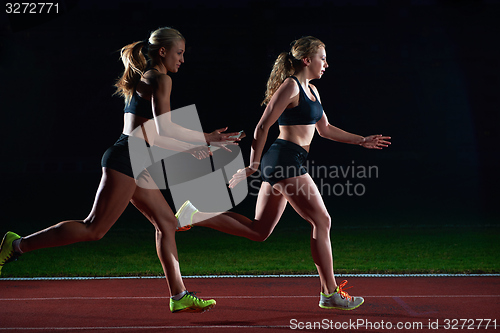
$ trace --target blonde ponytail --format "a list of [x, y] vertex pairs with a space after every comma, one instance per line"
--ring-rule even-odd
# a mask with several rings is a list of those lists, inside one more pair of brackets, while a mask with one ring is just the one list
[[282, 52], [278, 57], [275, 62], [267, 83], [267, 87], [264, 100], [261, 105], [267, 105], [276, 91], [277, 91], [286, 78], [292, 75], [302, 67], [302, 59], [313, 56], [317, 52], [319, 47], [325, 47], [325, 44], [315, 37], [307, 36], [292, 42], [292, 47], [290, 52]]
[[178, 30], [168, 27], [164, 27], [156, 30], [151, 33], [148, 40], [136, 42], [125, 46], [121, 50], [120, 57], [124, 65], [124, 71], [121, 77], [115, 84], [116, 89], [115, 94], [125, 98], [126, 105], [129, 104], [136, 86], [139, 82], [142, 76], [148, 67], [148, 61], [142, 51], [145, 45], [148, 47], [148, 57], [151, 61], [151, 66], [154, 66], [158, 60], [158, 52], [163, 47], [169, 51], [175, 43], [180, 40], [186, 41]]
[[147, 43], [144, 41], [139, 41], [125, 46], [121, 50], [120, 57], [125, 68], [121, 78], [115, 83], [116, 90], [114, 94], [124, 97], [126, 105], [130, 103], [135, 87], [138, 83], [147, 67], [147, 60], [142, 52], [142, 48]]

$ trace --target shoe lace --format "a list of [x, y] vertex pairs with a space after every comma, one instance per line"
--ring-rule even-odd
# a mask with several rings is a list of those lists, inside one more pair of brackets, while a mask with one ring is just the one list
[[347, 298], [350, 302], [352, 298], [346, 291], [345, 293], [345, 289], [348, 289], [354, 287], [352, 286], [348, 287], [344, 289], [343, 287], [349, 282], [346, 280], [344, 280], [338, 287], [338, 291], [337, 291], [341, 296], [343, 298]]
[[177, 229], [176, 231], [179, 232], [190, 230], [192, 227], [192, 225], [188, 225]]
[[2, 266], [6, 263], [9, 262], [10, 259], [13, 259], [14, 252], [12, 249], [9, 254], [4, 258], [0, 264], [0, 266]]
[[194, 291], [195, 292], [191, 292], [187, 291], [187, 295], [188, 295], [194, 298], [199, 299], [196, 295], [198, 292]]

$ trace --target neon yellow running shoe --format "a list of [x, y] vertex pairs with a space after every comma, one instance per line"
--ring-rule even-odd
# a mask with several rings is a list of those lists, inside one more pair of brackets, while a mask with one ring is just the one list
[[20, 254], [15, 252], [13, 248], [12, 243], [13, 241], [18, 239], [22, 237], [14, 233], [9, 231], [5, 235], [0, 245], [0, 274], [1, 276], [1, 271], [4, 265], [5, 264], [9, 262], [17, 260], [17, 258]]
[[[355, 297], [351, 296], [342, 289], [347, 283], [347, 280], [344, 280], [336, 289], [334, 293], [329, 295], [325, 295], [324, 293], [321, 293], [319, 307], [326, 309], [330, 309], [351, 310], [355, 309], [364, 303], [364, 299], [361, 297]], [[345, 289], [352, 288], [350, 287]]]
[[193, 225], [192, 221], [194, 214], [198, 212], [198, 209], [192, 205], [190, 201], [188, 199], [181, 207], [175, 215], [178, 221], [178, 226], [176, 231], [185, 231], [191, 229], [192, 225]]
[[216, 305], [216, 301], [212, 299], [206, 301], [199, 298], [195, 296], [195, 293], [188, 292], [179, 300], [170, 299], [170, 309], [172, 313], [188, 312], [193, 313], [199, 313], [204, 312], [210, 309]]

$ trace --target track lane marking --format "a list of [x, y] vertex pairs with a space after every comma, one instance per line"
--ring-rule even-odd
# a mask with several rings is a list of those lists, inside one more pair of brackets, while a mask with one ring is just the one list
[[[500, 277], [500, 274], [495, 273], [477, 274], [473, 273], [469, 274], [456, 273], [458, 274], [419, 274], [414, 274], [336, 274], [337, 277], [342, 278], [396, 278], [419, 277]], [[25, 278], [21, 277], [15, 278], [0, 278], [0, 282], [3, 281], [50, 281], [73, 280], [117, 280], [140, 279], [165, 279], [165, 276], [119, 276], [115, 277], [112, 276], [108, 277], [41, 277]], [[295, 275], [285, 274], [278, 274], [276, 275], [215, 275], [183, 276], [184, 279], [210, 279], [233, 278], [302, 278], [306, 277], [317, 278], [320, 276], [316, 274], [299, 274]]]

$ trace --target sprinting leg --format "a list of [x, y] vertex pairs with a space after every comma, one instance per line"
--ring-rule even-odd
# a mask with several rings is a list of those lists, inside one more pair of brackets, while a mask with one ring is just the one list
[[[175, 236], [177, 225], [177, 220], [175, 216], [160, 190], [156, 186], [147, 171], [138, 178], [138, 186], [131, 201], [137, 209], [143, 213], [154, 226], [156, 230], [156, 247], [158, 256], [162, 265], [171, 297], [170, 302], [170, 309], [172, 313], [187, 312], [204, 312], [215, 306], [216, 300], [203, 300], [188, 292], [183, 282], [180, 270], [177, 250]], [[149, 184], [148, 189], [143, 187], [144, 182]]]
[[272, 232], [279, 221], [287, 204], [286, 199], [267, 182], [263, 182], [258, 195], [254, 221], [242, 215], [233, 212], [217, 213], [196, 213], [193, 217], [193, 225], [208, 227], [229, 234], [244, 237], [256, 241], [263, 241], [267, 239]]
[[99, 187], [97, 191], [93, 207], [91, 212], [85, 220], [71, 220], [62, 222], [43, 230], [22, 238], [19, 247], [23, 253], [43, 248], [62, 246], [78, 242], [98, 240], [102, 238], [116, 221], [126, 208], [135, 190], [136, 186], [134, 179], [114, 170], [103, 168], [103, 173]]
[[308, 173], [304, 175], [283, 180], [276, 184], [275, 188], [279, 190], [300, 216], [302, 217], [312, 225], [311, 238], [311, 253], [319, 274], [321, 282], [321, 289], [323, 293], [330, 294], [334, 292], [337, 286], [335, 279], [333, 268], [333, 259], [330, 236], [331, 219], [317, 187]]
[[326, 309], [330, 309], [353, 310], [365, 302], [362, 297], [352, 297], [341, 288], [348, 282], [344, 281], [339, 285], [336, 284], [333, 268], [333, 258], [330, 237], [331, 220], [318, 189], [309, 174], [300, 176], [283, 180], [276, 184], [275, 188], [280, 190], [282, 194], [299, 214], [312, 225], [311, 240], [311, 248], [312, 256], [319, 274], [321, 283], [321, 289], [319, 307]]
[[175, 238], [175, 234], [177, 225], [177, 221], [170, 207], [159, 190], [141, 188], [138, 186], [131, 201], [134, 205], [154, 226], [156, 230], [156, 247], [158, 256], [162, 265], [171, 295], [176, 295], [186, 290], [182, 278], [179, 265], [178, 255]]

